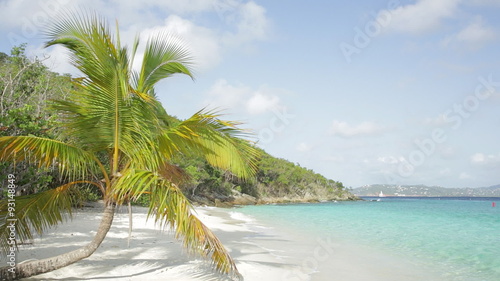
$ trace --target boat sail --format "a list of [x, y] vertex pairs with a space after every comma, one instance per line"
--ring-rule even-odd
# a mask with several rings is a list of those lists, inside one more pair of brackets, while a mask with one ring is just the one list
[[382, 191], [380, 191], [379, 196], [380, 197], [385, 197], [385, 196]]

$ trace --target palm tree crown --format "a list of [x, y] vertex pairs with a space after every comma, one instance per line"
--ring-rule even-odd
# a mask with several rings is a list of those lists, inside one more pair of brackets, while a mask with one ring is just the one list
[[[99, 186], [105, 203], [112, 208], [147, 195], [150, 199], [148, 216], [154, 218], [161, 226], [175, 229], [176, 237], [182, 238], [185, 246], [189, 249], [211, 258], [216, 268], [223, 273], [238, 273], [234, 262], [215, 235], [193, 214], [191, 205], [179, 188], [179, 184], [187, 175], [171, 163], [176, 154], [202, 156], [212, 165], [227, 170], [244, 179], [252, 177], [256, 169], [257, 150], [244, 138], [246, 134], [238, 127], [238, 123], [220, 120], [220, 115], [216, 112], [201, 110], [185, 121], [171, 123], [165, 110], [155, 96], [154, 87], [160, 81], [175, 74], [184, 74], [192, 77], [191, 58], [185, 48], [169, 34], [160, 34], [147, 40], [139, 70], [132, 69], [139, 44], [137, 37], [131, 49], [121, 45], [118, 31], [113, 37], [104, 19], [95, 14], [88, 13], [83, 15], [72, 14], [61, 19], [46, 32], [49, 38], [47, 46], [60, 45], [70, 51], [70, 62], [84, 75], [74, 80], [76, 88], [65, 100], [54, 101], [52, 108], [58, 112], [61, 120], [60, 135], [59, 139], [49, 139], [30, 136], [0, 137], [0, 161], [17, 161], [28, 160], [40, 166], [49, 167], [55, 165], [68, 180], [68, 184], [27, 197], [19, 197], [16, 202], [16, 212], [18, 240], [31, 239], [35, 233], [40, 233], [64, 220], [66, 214], [71, 214], [73, 193], [77, 184], [85, 183]], [[0, 245], [4, 251], [8, 251], [6, 223], [0, 226]], [[7, 202], [2, 202], [0, 216], [7, 216]]]

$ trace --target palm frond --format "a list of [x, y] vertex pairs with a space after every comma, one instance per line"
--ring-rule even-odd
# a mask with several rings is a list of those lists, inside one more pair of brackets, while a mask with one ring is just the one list
[[[117, 77], [120, 72], [124, 69], [128, 69], [128, 65], [123, 65], [123, 57], [119, 49], [115, 47], [115, 41], [112, 37], [106, 21], [95, 13], [73, 13], [58, 20], [46, 33], [49, 40], [45, 46], [62, 45], [68, 49], [71, 53], [70, 59], [72, 64], [80, 70], [85, 76], [83, 80], [83, 84], [93, 87], [95, 91], [100, 91], [104, 94], [108, 91], [120, 86]], [[116, 94], [112, 92], [110, 94]]]
[[122, 204], [130, 200], [134, 201], [138, 200], [138, 198], [147, 193], [150, 193], [151, 189], [157, 184], [158, 180], [158, 175], [146, 170], [143, 170], [130, 168], [124, 171], [122, 175], [116, 180], [112, 186], [112, 191], [111, 195], [118, 204]]
[[135, 165], [131, 165], [131, 167], [123, 171], [121, 175], [114, 183], [112, 187], [112, 195], [117, 203], [120, 204], [130, 200], [135, 201], [145, 194], [150, 194], [157, 184], [160, 179], [170, 181], [168, 182], [179, 184], [185, 181], [189, 178], [188, 174], [178, 167], [172, 164], [166, 163], [156, 173], [146, 170], [135, 168]]
[[161, 33], [150, 37], [147, 42], [145, 52], [143, 57], [141, 70], [137, 76], [136, 85], [137, 92], [151, 93], [155, 84], [159, 81], [175, 74], [185, 74], [194, 77], [190, 69], [191, 59], [189, 52], [183, 45], [180, 39], [168, 33]]
[[254, 147], [250, 141], [240, 138], [245, 135], [236, 122], [224, 121], [217, 117], [221, 116], [216, 113], [207, 111], [199, 111], [190, 118], [176, 125], [169, 127], [166, 132], [159, 140], [159, 148], [167, 158], [172, 156], [179, 152], [189, 155], [203, 156], [211, 165], [230, 171], [240, 178], [247, 179], [253, 176], [257, 169], [256, 162], [259, 156], [258, 150]]
[[81, 178], [85, 178], [88, 173], [104, 172], [102, 168], [102, 164], [91, 154], [77, 147], [66, 144], [60, 141], [44, 138], [32, 136], [8, 136], [4, 137], [0, 137], [0, 160], [5, 161], [26, 161], [34, 164], [40, 167], [44, 167], [48, 168], [54, 165], [57, 166], [62, 175]]
[[148, 214], [148, 218], [153, 217], [156, 223], [163, 229], [167, 228], [175, 231], [175, 235], [177, 239], [182, 239], [185, 247], [192, 252], [196, 252], [204, 257], [209, 257], [217, 269], [224, 273], [231, 273], [239, 275], [234, 262], [218, 238], [192, 213], [192, 206], [179, 188], [174, 184], [160, 175], [149, 171], [141, 170], [134, 170], [130, 169], [118, 179], [113, 188], [114, 192], [114, 196], [119, 204], [129, 200], [137, 200], [142, 196], [150, 196], [150, 202]]
[[[107, 138], [113, 138], [110, 147], [113, 151], [113, 157], [111, 162], [113, 175], [117, 172], [120, 155], [122, 135], [127, 132], [126, 126], [129, 125], [130, 118], [125, 118], [131, 96], [129, 82], [130, 78], [128, 53], [126, 48], [121, 48], [119, 43], [112, 37], [106, 21], [100, 18], [95, 14], [84, 14], [77, 17], [65, 17], [52, 27], [47, 34], [50, 40], [45, 46], [49, 46], [57, 44], [65, 46], [72, 54], [72, 64], [76, 67], [85, 75], [79, 84], [89, 93], [85, 101], [102, 109], [101, 111], [92, 110], [87, 116], [99, 122], [105, 133], [108, 133]], [[89, 96], [95, 98], [89, 100]]]
[[192, 212], [192, 206], [182, 192], [176, 185], [164, 180], [160, 180], [156, 186], [151, 190], [151, 199], [149, 209], [148, 217], [154, 217], [155, 221], [163, 228], [169, 228], [175, 230], [175, 235], [177, 239], [182, 239], [184, 246], [191, 252], [200, 254], [201, 256], [210, 258], [216, 269], [223, 273], [229, 274], [240, 275], [232, 258], [219, 240], [212, 231], [203, 224]]
[[[4, 200], [0, 201], [0, 250], [4, 253], [10, 252], [10, 247], [17, 249], [19, 243], [23, 243], [32, 240], [35, 234], [41, 234], [49, 228], [54, 226], [68, 218], [71, 218], [72, 213], [72, 209], [75, 205], [75, 195], [78, 191], [75, 186], [76, 184], [89, 182], [83, 181], [77, 181], [68, 183], [57, 188], [34, 194], [25, 196], [16, 197], [14, 201]], [[12, 232], [17, 236], [16, 240], [8, 239]]]

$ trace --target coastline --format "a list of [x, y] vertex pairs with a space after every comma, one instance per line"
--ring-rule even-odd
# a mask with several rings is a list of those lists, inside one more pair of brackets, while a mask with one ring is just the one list
[[[239, 212], [237, 208], [225, 209], [214, 207], [196, 207], [197, 216], [216, 234], [234, 258], [240, 272], [246, 281], [287, 281], [328, 280], [334, 279], [349, 281], [444, 280], [429, 272], [423, 271], [417, 264], [352, 244], [345, 243], [332, 238], [305, 236], [290, 229], [274, 227], [256, 220]], [[128, 226], [128, 216], [126, 208], [118, 210], [112, 228], [100, 248], [90, 257], [62, 269], [22, 280], [175, 280], [184, 281], [231, 280], [213, 271], [210, 262], [194, 256], [189, 256], [172, 234], [158, 230], [152, 221], [146, 221], [146, 208], [134, 207], [134, 216], [132, 238], [127, 248]], [[71, 250], [87, 243], [95, 232], [100, 219], [100, 207], [80, 209], [75, 215], [75, 219], [59, 226], [34, 241], [34, 245], [25, 247], [18, 254], [19, 260], [38, 259], [51, 256]]]

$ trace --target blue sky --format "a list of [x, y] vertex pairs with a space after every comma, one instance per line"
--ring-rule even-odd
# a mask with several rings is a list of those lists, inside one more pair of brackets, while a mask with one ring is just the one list
[[122, 1], [110, 0], [48, 0], [42, 1], [0, 0], [0, 51], [8, 53], [13, 45], [28, 42], [30, 54], [49, 58], [44, 62], [55, 71], [76, 74], [59, 48], [42, 49], [44, 25], [61, 10], [79, 7], [95, 9], [112, 21], [119, 20], [122, 41], [130, 42], [139, 31], [144, 38], [163, 30], [178, 35], [189, 45], [196, 60], [196, 81], [179, 76], [164, 80], [157, 89], [158, 95], [168, 112], [180, 118], [186, 118], [203, 107], [224, 109], [225, 118], [245, 122], [245, 128], [252, 130], [259, 145], [272, 155], [292, 161], [352, 187], [375, 183], [438, 185], [448, 187], [465, 187], [488, 186], [500, 183], [500, 0], [336, 1], [268, 1], [208, 0], [171, 1], [165, 0]]

